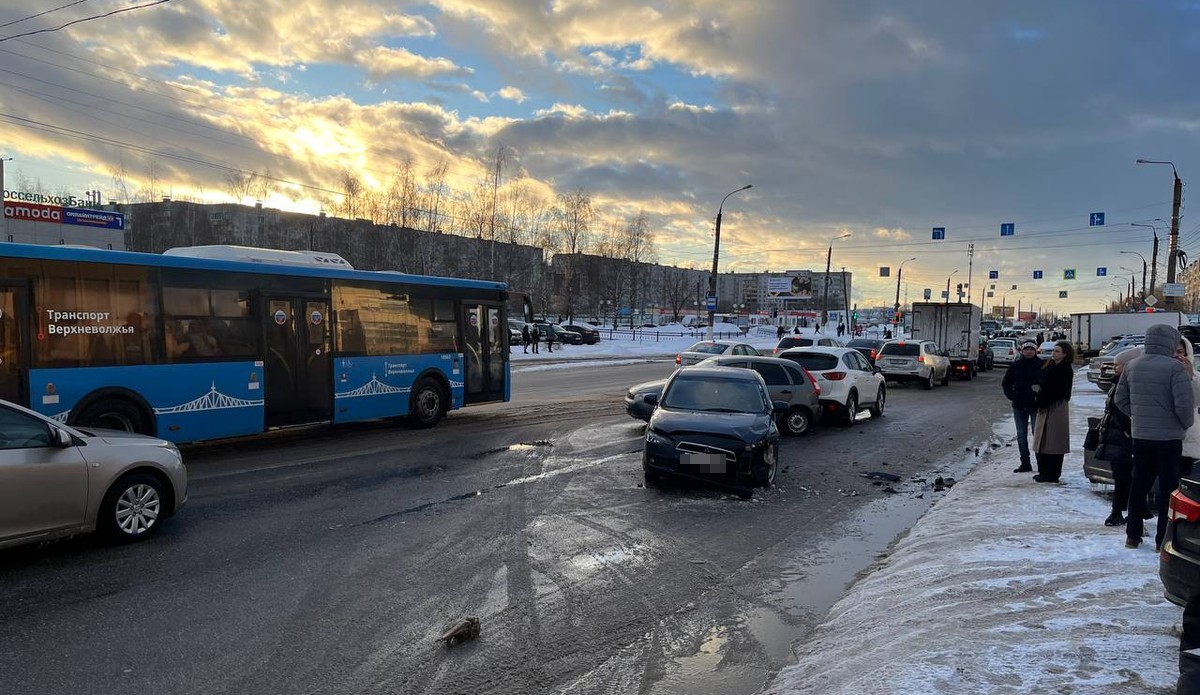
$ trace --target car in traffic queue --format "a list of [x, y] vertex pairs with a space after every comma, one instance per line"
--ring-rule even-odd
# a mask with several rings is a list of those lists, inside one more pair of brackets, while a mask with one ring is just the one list
[[980, 338], [977, 365], [977, 370], [981, 372], [991, 370], [995, 368], [995, 358], [994, 354], [990, 348], [988, 340]]
[[781, 338], [772, 352], [772, 356], [777, 356], [784, 350], [797, 347], [810, 347], [814, 346], [829, 347], [841, 347], [844, 345], [835, 338], [826, 336], [796, 335], [786, 335]]
[[754, 370], [696, 366], [676, 371], [667, 381], [661, 397], [646, 396], [647, 403], [656, 406], [647, 427], [643, 447], [643, 469], [646, 486], [653, 486], [667, 477], [680, 477], [710, 482], [733, 490], [743, 497], [751, 497], [754, 487], [770, 487], [774, 482], [777, 470], [780, 433], [776, 423], [777, 416], [787, 411], [787, 403], [771, 402], [765, 382]]
[[1170, 495], [1167, 514], [1168, 522], [1159, 556], [1159, 573], [1166, 599], [1180, 606], [1184, 606], [1200, 594], [1200, 479], [1185, 475], [1180, 480], [1179, 487]]
[[578, 333], [568, 331], [558, 324], [544, 323], [536, 323], [532, 326], [537, 330], [540, 341], [548, 342], [557, 342], [561, 344], [566, 344], [579, 345], [583, 344], [583, 337]]
[[935, 342], [926, 340], [894, 340], [886, 343], [881, 349], [877, 364], [882, 370], [883, 377], [887, 380], [901, 383], [912, 382], [920, 383], [925, 390], [931, 390], [936, 382], [940, 382], [944, 387], [950, 384], [951, 368], [950, 360]]
[[1019, 358], [1016, 338], [994, 338], [988, 341], [988, 347], [993, 356], [994, 364], [1002, 366], [1009, 366]]
[[846, 343], [845, 347], [853, 348], [859, 351], [867, 360], [870, 365], [875, 366], [879, 350], [886, 341], [881, 339], [861, 338], [855, 338]]
[[[764, 356], [716, 356], [700, 362], [696, 367], [713, 367], [718, 366], [750, 369], [762, 376], [767, 386], [771, 400], [785, 402], [789, 405], [788, 411], [779, 415], [778, 427], [785, 434], [798, 437], [807, 434], [822, 417], [823, 411], [820, 402], [821, 389], [815, 376], [794, 361]], [[646, 402], [644, 396], [651, 394], [659, 397], [668, 379], [640, 383], [628, 389], [625, 398], [626, 412], [632, 417], [649, 422], [654, 408]]]
[[50, 540], [98, 530], [115, 542], [141, 541], [154, 535], [187, 501], [187, 473], [178, 448], [172, 442], [122, 431], [70, 427], [8, 401], [0, 401], [0, 548]]
[[693, 365], [714, 356], [723, 355], [760, 356], [759, 351], [752, 346], [738, 341], [728, 340], [710, 340], [697, 342], [681, 353], [677, 354], [675, 361], [678, 367]]
[[1044, 341], [1038, 346], [1037, 356], [1040, 360], [1045, 361], [1050, 359], [1053, 350], [1056, 345], [1056, 341]]
[[594, 327], [586, 325], [576, 324], [566, 324], [561, 327], [567, 331], [578, 333], [583, 337], [582, 344], [592, 345], [600, 342], [600, 332]]
[[791, 360], [802, 366], [815, 377], [821, 389], [820, 402], [827, 415], [838, 417], [843, 424], [852, 424], [864, 407], [876, 418], [883, 416], [886, 403], [886, 383], [878, 367], [870, 365], [857, 349], [844, 347], [810, 347], [806, 348], [791, 348], [780, 353], [780, 358]]
[[1111, 388], [1116, 356], [1128, 349], [1138, 346], [1144, 345], [1144, 335], [1131, 335], [1121, 336], [1101, 347], [1099, 354], [1089, 360], [1088, 371], [1086, 377], [1089, 381], [1096, 384], [1106, 393]]

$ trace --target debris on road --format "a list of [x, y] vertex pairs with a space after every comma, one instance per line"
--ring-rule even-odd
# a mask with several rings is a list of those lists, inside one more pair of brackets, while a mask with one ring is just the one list
[[898, 482], [901, 480], [901, 476], [884, 472], [870, 472], [868, 473], [861, 473], [860, 476], [867, 479], [894, 482]]
[[453, 647], [465, 641], [478, 638], [480, 634], [480, 619], [477, 617], [466, 617], [448, 626], [441, 636], [436, 640], [443, 642], [448, 648]]
[[934, 480], [934, 491], [944, 491], [944, 490], [954, 486], [957, 481], [951, 477], [944, 478], [940, 476]]
[[837, 491], [844, 496], [858, 496], [860, 493], [856, 490], [850, 489], [846, 489], [838, 488]]

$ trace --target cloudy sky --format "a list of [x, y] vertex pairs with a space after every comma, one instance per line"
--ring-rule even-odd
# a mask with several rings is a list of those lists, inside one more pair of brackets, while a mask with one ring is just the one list
[[[1200, 175], [1200, 2], [1180, 0], [957, 1], [629, 0], [175, 0], [30, 36], [16, 36], [154, 0], [29, 0], [0, 6], [0, 32], [0, 153], [7, 157], [5, 188], [34, 184], [50, 191], [99, 189], [114, 198], [113, 170], [123, 165], [132, 196], [153, 171], [163, 193], [205, 200], [229, 200], [223, 181], [229, 170], [269, 171], [279, 179], [266, 204], [315, 213], [346, 168], [381, 186], [399, 161], [409, 157], [420, 171], [446, 161], [451, 184], [464, 190], [484, 175], [499, 144], [511, 151], [510, 169], [546, 195], [585, 189], [606, 217], [647, 213], [662, 262], [708, 267], [714, 218], [724, 194], [753, 183], [726, 202], [721, 241], [721, 270], [822, 268], [830, 238], [849, 232], [852, 237], [834, 242], [833, 265], [854, 271], [857, 302], [891, 304], [897, 263], [916, 256], [903, 270], [910, 299], [968, 279], [967, 243], [974, 242], [974, 299], [994, 282], [997, 296], [1060, 311], [1094, 310], [1125, 287], [1132, 267], [1141, 285], [1141, 260], [1122, 249], [1150, 256], [1152, 231], [1130, 223], [1158, 224], [1163, 238], [1159, 283], [1164, 281], [1172, 183], [1170, 166], [1134, 166], [1135, 158], [1173, 160], [1185, 184], [1181, 248], [1200, 259], [1200, 216], [1187, 214], [1189, 183]], [[1089, 212], [1106, 212], [1104, 227], [1089, 227]], [[1000, 238], [1000, 223], [1015, 222], [1015, 236]], [[946, 240], [932, 241], [931, 228], [946, 227]], [[1077, 281], [1062, 280], [1066, 268], [1077, 269]]]

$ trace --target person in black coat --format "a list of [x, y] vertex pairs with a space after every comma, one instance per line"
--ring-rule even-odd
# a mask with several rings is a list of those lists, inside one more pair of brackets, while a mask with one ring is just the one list
[[1030, 340], [1021, 345], [1020, 357], [1010, 365], [1002, 381], [1002, 387], [1005, 395], [1012, 405], [1017, 434], [1017, 440], [1021, 463], [1019, 467], [1013, 470], [1017, 473], [1032, 471], [1031, 460], [1028, 437], [1030, 424], [1036, 415], [1037, 408], [1033, 386], [1039, 383], [1043, 364], [1037, 356], [1037, 346]]
[[1124, 525], [1126, 521], [1123, 515], [1128, 506], [1132, 479], [1133, 457], [1132, 427], [1130, 417], [1115, 406], [1116, 386], [1128, 363], [1142, 355], [1142, 348], [1136, 347], [1120, 352], [1115, 359], [1113, 385], [1106, 396], [1104, 413], [1100, 423], [1101, 447], [1097, 451], [1097, 457], [1109, 462], [1112, 470], [1114, 485], [1111, 512], [1104, 524], [1111, 527]]
[[1034, 429], [1034, 449], [1038, 471], [1033, 480], [1039, 482], [1054, 483], [1059, 481], [1064, 457], [1070, 448], [1069, 423], [1069, 402], [1072, 392], [1074, 373], [1072, 365], [1074, 358], [1074, 348], [1066, 341], [1059, 341], [1055, 346], [1049, 359], [1045, 361], [1035, 392], [1038, 411]]

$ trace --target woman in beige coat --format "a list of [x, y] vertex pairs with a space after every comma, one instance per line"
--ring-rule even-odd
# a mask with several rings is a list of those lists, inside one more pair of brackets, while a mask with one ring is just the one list
[[[1193, 424], [1186, 432], [1182, 447], [1180, 466], [1180, 476], [1192, 473], [1195, 461], [1200, 458], [1200, 417]], [[1177, 349], [1175, 355], [1187, 368], [1191, 376], [1191, 382], [1193, 393], [1197, 403], [1200, 403], [1200, 374], [1195, 367], [1193, 346], [1188, 339], [1184, 338]]]
[[1074, 351], [1070, 343], [1064, 340], [1057, 342], [1041, 373], [1039, 384], [1034, 386], [1036, 404], [1038, 409], [1034, 427], [1034, 448], [1038, 471], [1033, 480], [1039, 482], [1057, 483], [1061, 475], [1063, 459], [1070, 449], [1070, 426], [1069, 401], [1071, 397], [1074, 373], [1072, 367]]

